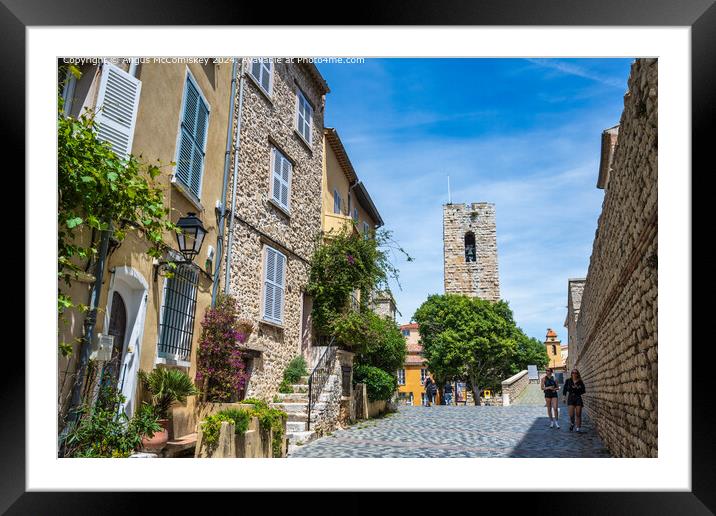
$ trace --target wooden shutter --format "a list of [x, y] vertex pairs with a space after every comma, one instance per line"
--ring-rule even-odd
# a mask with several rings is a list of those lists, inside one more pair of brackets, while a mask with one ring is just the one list
[[203, 100], [197, 87], [189, 77], [187, 77], [184, 94], [184, 107], [182, 116], [176, 163], [176, 176], [191, 192], [200, 198], [201, 182], [205, 154], [206, 138], [208, 127], [209, 108]]
[[264, 289], [263, 312], [263, 319], [277, 323], [282, 323], [282, 317], [284, 298], [285, 264], [285, 256], [271, 247], [266, 247], [264, 273]]
[[97, 102], [95, 120], [97, 124], [97, 134], [100, 139], [110, 143], [115, 153], [122, 158], [127, 157], [131, 151], [141, 87], [141, 81], [116, 66], [109, 63], [103, 63]]
[[290, 179], [292, 168], [291, 164], [283, 154], [274, 148], [273, 150], [272, 171], [272, 197], [280, 206], [289, 212], [290, 184]]

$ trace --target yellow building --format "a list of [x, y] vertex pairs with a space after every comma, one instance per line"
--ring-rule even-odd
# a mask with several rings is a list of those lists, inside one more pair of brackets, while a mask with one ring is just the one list
[[[103, 278], [94, 333], [111, 337], [111, 357], [106, 366], [112, 368], [113, 382], [126, 399], [124, 408], [130, 416], [139, 404], [138, 370], [150, 371], [156, 367], [180, 368], [194, 378], [196, 371], [196, 347], [201, 328], [200, 322], [211, 301], [217, 258], [218, 221], [215, 207], [221, 202], [227, 140], [230, 136], [229, 117], [231, 106], [232, 64], [208, 61], [184, 64], [139, 63], [126, 59], [81, 66], [82, 77], [68, 80], [64, 93], [66, 115], [77, 117], [88, 109], [95, 111], [99, 137], [110, 142], [118, 155], [138, 155], [140, 162], [162, 164], [162, 174], [155, 180], [163, 190], [172, 222], [194, 213], [206, 230], [199, 254], [178, 267], [171, 278], [164, 274], [163, 262], [185, 260], [178, 252], [176, 234], [165, 234], [166, 254], [162, 260], [154, 260], [146, 254], [147, 242], [137, 231], [129, 230], [121, 246], [111, 241], [105, 269], [97, 272], [89, 263], [88, 274], [68, 286], [61, 284], [60, 288], [77, 303], [87, 303], [95, 275], [101, 272]], [[58, 382], [60, 418], [68, 410], [80, 351], [79, 342], [74, 340], [82, 336], [84, 314], [74, 310], [69, 316], [69, 324], [60, 326], [60, 340], [75, 343], [74, 352], [69, 358], [60, 357]], [[191, 431], [191, 414], [195, 400], [191, 397], [187, 405], [174, 410], [173, 427], [179, 435]]]
[[[401, 331], [406, 341], [407, 352], [404, 367], [397, 372], [398, 382], [398, 397], [399, 403], [416, 406], [420, 406], [425, 404], [425, 396], [424, 381], [429, 374], [426, 364], [426, 360], [423, 356], [423, 348], [420, 341], [419, 326], [416, 322], [400, 326]], [[436, 403], [439, 403], [439, 393], [436, 396]]]
[[341, 140], [335, 128], [325, 128], [324, 133], [324, 157], [322, 199], [322, 229], [324, 236], [343, 231], [350, 231], [367, 236], [373, 235], [375, 230], [383, 225], [383, 221], [364, 184], [360, 181]]
[[550, 328], [548, 328], [546, 336], [545, 345], [548, 357], [548, 367], [553, 368], [556, 372], [559, 371], [563, 372], [566, 368], [566, 364], [564, 359], [561, 341], [558, 340], [556, 332]]

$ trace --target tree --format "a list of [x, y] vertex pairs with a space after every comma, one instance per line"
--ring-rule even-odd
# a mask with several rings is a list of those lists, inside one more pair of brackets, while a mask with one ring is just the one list
[[416, 311], [414, 319], [420, 326], [420, 333], [429, 369], [440, 383], [451, 377], [465, 378], [471, 386], [476, 404], [481, 390], [487, 388], [499, 391], [502, 380], [528, 364], [524, 361], [536, 359], [536, 350], [532, 342], [515, 324], [509, 305], [505, 301], [492, 302], [460, 295], [431, 295]]
[[392, 320], [386, 317], [382, 317], [369, 311], [362, 314], [366, 327], [364, 334], [364, 339], [357, 348], [356, 363], [376, 367], [394, 376], [397, 370], [403, 366], [406, 354], [406, 342], [397, 324]]

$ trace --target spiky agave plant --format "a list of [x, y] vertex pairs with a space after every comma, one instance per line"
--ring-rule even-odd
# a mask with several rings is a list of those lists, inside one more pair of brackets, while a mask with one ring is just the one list
[[167, 419], [172, 403], [178, 402], [182, 403], [186, 401], [187, 396], [198, 394], [198, 391], [187, 374], [177, 369], [157, 368], [148, 374], [144, 371], [140, 371], [139, 376], [145, 387], [150, 393], [156, 416], [161, 419]]

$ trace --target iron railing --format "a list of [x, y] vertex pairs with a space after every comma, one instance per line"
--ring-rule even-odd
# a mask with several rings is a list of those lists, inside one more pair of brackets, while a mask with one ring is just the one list
[[335, 337], [332, 337], [329, 342], [324, 352], [318, 360], [308, 379], [308, 398], [307, 421], [307, 430], [310, 430], [311, 420], [311, 414], [313, 407], [318, 400], [333, 370], [335, 362], [337, 347], [335, 344]]

